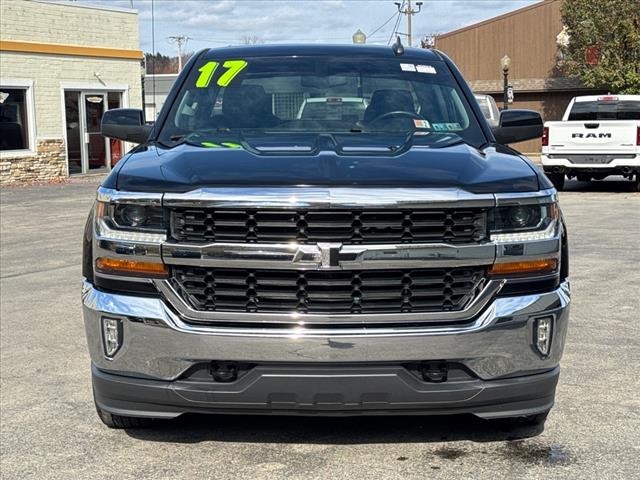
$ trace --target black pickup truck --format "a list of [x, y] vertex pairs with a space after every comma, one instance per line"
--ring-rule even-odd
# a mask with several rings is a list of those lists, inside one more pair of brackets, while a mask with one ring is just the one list
[[85, 228], [82, 299], [85, 326], [92, 363], [93, 390], [99, 417], [110, 427], [134, 427], [189, 412], [346, 415], [470, 413], [486, 419], [512, 418], [540, 424], [553, 405], [569, 315], [567, 236], [553, 185], [528, 159], [505, 145], [542, 135], [542, 123], [538, 113], [522, 110], [502, 111], [499, 124], [490, 129], [464, 79], [451, 60], [437, 50], [405, 49], [398, 43], [392, 47], [370, 46], [285, 45], [219, 48], [197, 52], [179, 75], [154, 126], [146, 125], [141, 110], [108, 110], [102, 120], [103, 135], [140, 144], [125, 155], [101, 185]]

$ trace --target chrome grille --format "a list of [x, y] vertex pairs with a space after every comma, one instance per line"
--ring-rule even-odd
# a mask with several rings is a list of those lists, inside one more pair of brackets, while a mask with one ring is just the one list
[[345, 244], [432, 243], [448, 243], [453, 244], [478, 243], [486, 239], [487, 233], [486, 209], [437, 209], [404, 211], [397, 210], [256, 210], [189, 208], [177, 208], [172, 212], [171, 223], [172, 236], [176, 241], [201, 243], [208, 242], [279, 243], [294, 243], [339, 242]]
[[173, 267], [171, 281], [178, 294], [193, 308], [200, 311], [215, 311], [261, 313], [288, 313], [292, 312], [328, 314], [408, 313], [454, 311], [463, 310], [482, 289], [485, 283], [486, 270], [482, 267], [446, 269], [369, 270], [353, 271], [314, 271], [185, 267]]

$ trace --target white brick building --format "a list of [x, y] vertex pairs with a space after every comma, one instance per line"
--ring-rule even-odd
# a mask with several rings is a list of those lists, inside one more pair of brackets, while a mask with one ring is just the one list
[[41, 0], [1, 0], [0, 5], [0, 183], [50, 179], [77, 174], [108, 171], [124, 152], [126, 144], [106, 139], [99, 134], [101, 116], [106, 109], [126, 106], [141, 108], [141, 61], [143, 54], [139, 49], [138, 16], [135, 10], [101, 7]]

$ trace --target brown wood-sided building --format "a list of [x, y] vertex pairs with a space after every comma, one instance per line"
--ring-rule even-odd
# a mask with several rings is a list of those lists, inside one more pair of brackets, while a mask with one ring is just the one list
[[[514, 101], [508, 108], [525, 108], [539, 111], [544, 120], [560, 120], [565, 109], [572, 97], [580, 95], [608, 93], [602, 90], [587, 89], [576, 79], [563, 76], [559, 68], [561, 58], [558, 40], [563, 28], [560, 11], [563, 0], [543, 0], [543, 1], [476, 24], [437, 36], [435, 40], [435, 47], [450, 56], [460, 69], [474, 92], [492, 95], [501, 109], [503, 104], [503, 74], [500, 60], [505, 54], [510, 57], [509, 81], [514, 91]], [[541, 142], [537, 139], [513, 145], [519, 151], [538, 156]]]

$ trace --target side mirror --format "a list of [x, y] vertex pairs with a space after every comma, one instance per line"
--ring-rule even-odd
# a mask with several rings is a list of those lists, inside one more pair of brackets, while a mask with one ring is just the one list
[[497, 143], [502, 144], [507, 144], [514, 143], [541, 137], [543, 132], [543, 122], [539, 113], [531, 110], [519, 110], [503, 110], [500, 114], [499, 122], [498, 126], [492, 128], [493, 133]]
[[103, 115], [101, 126], [101, 132], [103, 136], [140, 144], [146, 142], [152, 130], [152, 126], [144, 124], [144, 116], [142, 110], [126, 108], [107, 110]]

